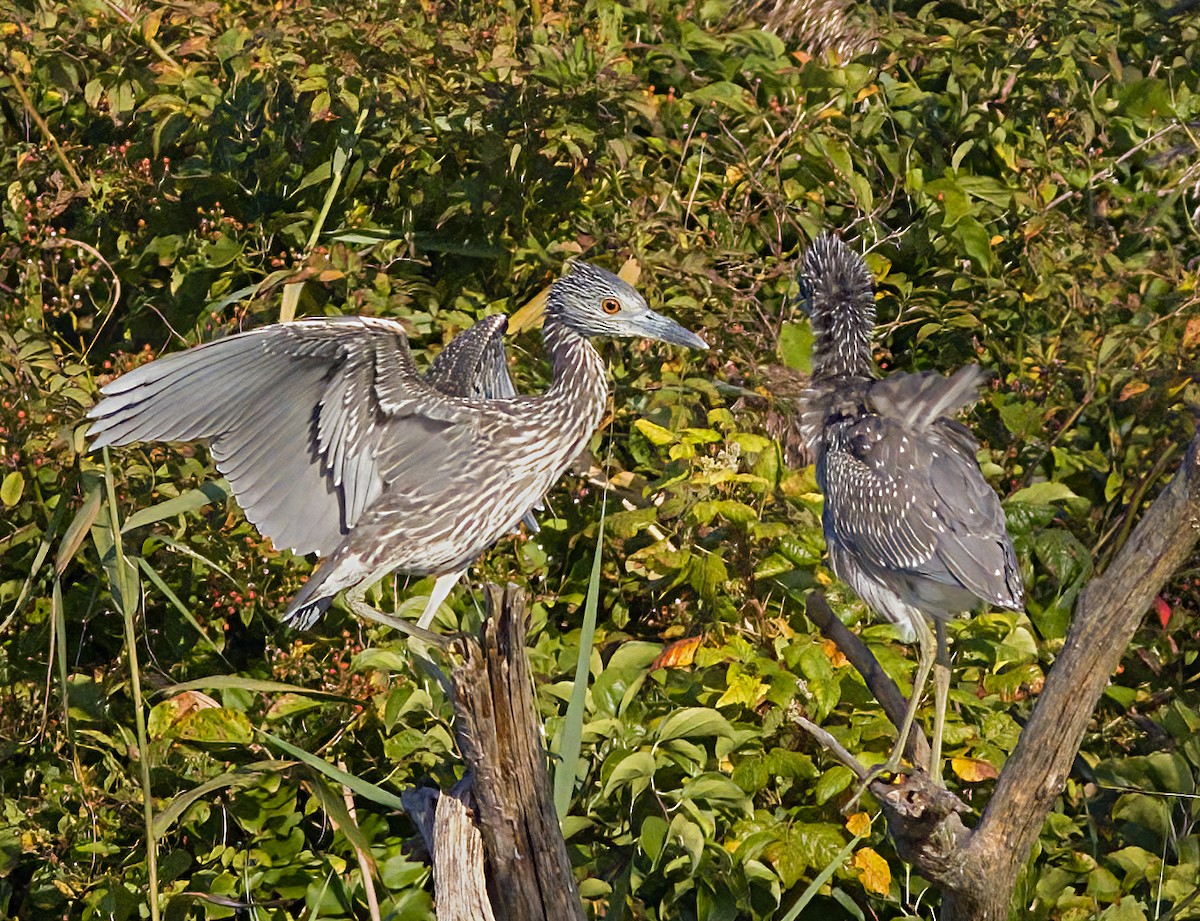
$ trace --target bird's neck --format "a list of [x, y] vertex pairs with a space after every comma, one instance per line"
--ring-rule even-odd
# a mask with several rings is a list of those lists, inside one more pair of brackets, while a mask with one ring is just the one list
[[579, 416], [589, 416], [589, 436], [603, 410], [607, 397], [607, 385], [603, 361], [588, 339], [567, 326], [554, 313], [548, 313], [543, 328], [543, 336], [553, 369], [553, 382], [546, 396], [577, 408]]
[[852, 298], [835, 298], [824, 304], [817, 305], [813, 312], [812, 321], [814, 336], [812, 378], [814, 382], [850, 378], [871, 378], [873, 370], [871, 336], [874, 325], [874, 312]]

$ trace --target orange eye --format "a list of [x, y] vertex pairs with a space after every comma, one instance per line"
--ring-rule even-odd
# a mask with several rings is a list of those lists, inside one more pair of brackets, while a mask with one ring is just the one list
[[604, 298], [601, 302], [601, 307], [605, 313], [610, 315], [617, 314], [621, 308], [620, 304], [617, 299], [609, 297], [610, 298]]

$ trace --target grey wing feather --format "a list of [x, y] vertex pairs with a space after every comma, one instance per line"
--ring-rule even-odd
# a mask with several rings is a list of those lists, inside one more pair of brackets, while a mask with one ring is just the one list
[[213, 457], [252, 522], [279, 547], [329, 556], [393, 477], [405, 488], [419, 491], [423, 482], [438, 480], [439, 470], [456, 463], [448, 449], [475, 435], [477, 420], [468, 406], [430, 390], [415, 371], [402, 328], [392, 321], [356, 318], [333, 318], [278, 324], [229, 337], [150, 362], [103, 387], [104, 399], [89, 412], [93, 448], [141, 441], [211, 439]]
[[852, 424], [842, 449], [829, 452], [822, 462], [828, 524], [857, 560], [883, 582], [902, 581], [900, 595], [919, 598], [927, 610], [961, 610], [963, 590], [992, 604], [1018, 609], [1023, 598], [1016, 562], [997, 496], [982, 477], [972, 453], [966, 451], [959, 425], [944, 418], [924, 431], [904, 427], [892, 419], [869, 416]]
[[961, 368], [948, 378], [935, 372], [898, 373], [871, 383], [868, 389], [868, 402], [876, 412], [909, 428], [923, 430], [978, 401], [980, 387], [986, 375], [977, 365], [968, 365]]
[[494, 400], [511, 399], [518, 395], [509, 373], [503, 337], [507, 329], [507, 318], [502, 315], [494, 315], [481, 320], [458, 335], [437, 355], [426, 375], [427, 382], [441, 392], [466, 398]]
[[[483, 400], [506, 400], [515, 398], [518, 394], [509, 372], [504, 340], [508, 325], [506, 316], [494, 315], [482, 319], [455, 337], [435, 358], [424, 378], [429, 384], [442, 392], [450, 395]], [[543, 503], [539, 501], [521, 518], [530, 532], [537, 533], [540, 529], [533, 511], [543, 509]]]

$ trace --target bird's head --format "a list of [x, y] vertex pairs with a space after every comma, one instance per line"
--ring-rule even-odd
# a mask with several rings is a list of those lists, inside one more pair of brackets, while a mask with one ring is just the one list
[[646, 301], [630, 284], [611, 272], [582, 262], [575, 262], [569, 271], [551, 286], [546, 305], [546, 314], [579, 334], [590, 337], [596, 336], [648, 338], [694, 349], [708, 349], [704, 340], [678, 323], [650, 309]]

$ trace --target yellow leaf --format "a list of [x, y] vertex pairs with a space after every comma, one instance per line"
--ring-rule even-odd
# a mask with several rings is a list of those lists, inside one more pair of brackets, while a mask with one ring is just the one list
[[750, 708], [757, 707], [770, 687], [753, 675], [742, 673], [735, 662], [729, 669], [727, 675], [727, 689], [714, 705], [719, 708], [725, 706], [739, 704]]
[[860, 881], [866, 891], [882, 895], [889, 893], [891, 880], [890, 869], [886, 861], [870, 847], [864, 847], [857, 851], [853, 858], [852, 865], [861, 872]]
[[985, 780], [995, 779], [998, 775], [997, 769], [988, 762], [977, 759], [963, 758], [951, 758], [951, 768], [959, 778], [968, 782], [977, 782]]
[[618, 276], [632, 286], [636, 286], [640, 276], [641, 268], [640, 262], [635, 257], [630, 257], [622, 266], [618, 272]]
[[650, 665], [650, 672], [660, 668], [681, 668], [689, 666], [693, 663], [696, 652], [703, 640], [703, 636], [694, 636], [677, 641], [668, 645]]
[[832, 584], [832, 578], [824, 572], [819, 571], [815, 573], [815, 580], [824, 587], [827, 587]]
[[0, 502], [7, 507], [12, 507], [20, 500], [24, 489], [24, 478], [20, 472], [14, 470], [5, 476], [0, 487]]
[[645, 419], [636, 419], [634, 425], [645, 438], [657, 446], [661, 446], [674, 443], [678, 440], [676, 435], [669, 430]]
[[1118, 398], [1118, 402], [1124, 401], [1149, 389], [1149, 385], [1142, 381], [1132, 381], [1124, 386]]
[[547, 286], [523, 306], [512, 314], [508, 320], [508, 332], [514, 335], [527, 329], [539, 327], [544, 319], [544, 311], [550, 288]]
[[163, 12], [160, 8], [151, 12], [143, 21], [142, 28], [143, 38], [147, 40], [152, 40], [157, 34], [160, 28]]
[[849, 661], [842, 652], [832, 640], [825, 640], [822, 645], [823, 651], [830, 660], [833, 667], [838, 668], [848, 665]]
[[998, 234], [993, 236], [989, 240], [989, 245], [994, 247], [1004, 241], [1004, 237]]
[[876, 84], [872, 84], [859, 90], [856, 95], [855, 100], [856, 103], [879, 93], [881, 88]]
[[853, 835], [860, 837], [867, 835], [870, 830], [871, 822], [869, 814], [865, 812], [858, 812], [851, 815], [847, 818], [846, 825], [847, 830]]
[[726, 167], [725, 176], [725, 182], [726, 186], [731, 188], [737, 184], [744, 176], [744, 171], [736, 165], [731, 165]]

